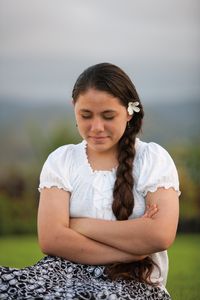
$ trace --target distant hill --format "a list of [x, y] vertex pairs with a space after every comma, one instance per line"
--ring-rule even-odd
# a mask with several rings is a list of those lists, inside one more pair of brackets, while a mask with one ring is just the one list
[[200, 100], [198, 101], [194, 101], [179, 103], [174, 103], [156, 104], [146, 105], [146, 112], [144, 124], [144, 135], [146, 139], [151, 140], [155, 140], [160, 143], [164, 145], [170, 145], [176, 143], [182, 144], [191, 142], [195, 143], [196, 140], [200, 141]]
[[[53, 131], [58, 127], [68, 130], [72, 130], [74, 135], [79, 135], [76, 134], [73, 107], [67, 104], [52, 104], [24, 103], [8, 101], [0, 101], [0, 139], [1, 143], [0, 152], [0, 162], [2, 166], [6, 163], [12, 163], [30, 160], [34, 157], [34, 144], [37, 139], [35, 136], [44, 136], [46, 140], [50, 139]], [[154, 141], [168, 148], [175, 143], [181, 144], [190, 143], [195, 143], [196, 139], [200, 140], [200, 101], [191, 101], [187, 103], [167, 103], [161, 104], [157, 103], [145, 105], [145, 114], [143, 132], [141, 139], [148, 141]]]

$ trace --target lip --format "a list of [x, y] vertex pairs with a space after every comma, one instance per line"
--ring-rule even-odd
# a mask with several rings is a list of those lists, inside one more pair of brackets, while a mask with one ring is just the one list
[[109, 136], [102, 136], [104, 137], [100, 136], [89, 136], [89, 139], [93, 141], [95, 143], [103, 143], [107, 141], [108, 137]]
[[108, 138], [108, 136], [89, 136], [89, 138], [100, 140], [103, 139]]

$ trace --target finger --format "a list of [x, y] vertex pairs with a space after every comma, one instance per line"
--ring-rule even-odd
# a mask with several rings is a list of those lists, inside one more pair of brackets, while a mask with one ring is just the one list
[[152, 217], [153, 216], [158, 212], [158, 208], [156, 207], [154, 207], [150, 209], [147, 213], [148, 217]]
[[155, 214], [157, 213], [158, 209], [157, 205], [156, 204], [152, 205], [150, 208], [149, 207], [145, 213], [147, 217], [151, 217]]

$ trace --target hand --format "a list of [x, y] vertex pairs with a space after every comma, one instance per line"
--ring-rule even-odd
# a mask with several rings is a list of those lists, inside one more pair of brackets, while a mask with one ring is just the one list
[[152, 204], [154, 205], [147, 205], [146, 210], [143, 216], [141, 217], [144, 218], [151, 218], [158, 212], [158, 208], [157, 204]]

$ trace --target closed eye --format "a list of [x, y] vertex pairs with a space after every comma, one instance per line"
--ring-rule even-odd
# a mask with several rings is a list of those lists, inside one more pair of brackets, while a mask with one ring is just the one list
[[80, 116], [84, 119], [88, 119], [92, 117], [90, 114], [85, 114]]
[[114, 119], [114, 116], [107, 116], [105, 115], [102, 117], [106, 120], [110, 120]]
[[102, 114], [103, 119], [108, 120], [110, 120], [115, 119], [113, 118], [117, 115], [112, 111], [104, 111]]

